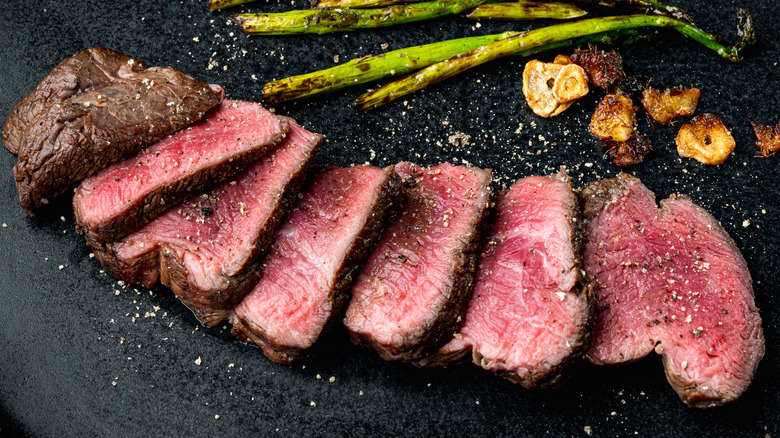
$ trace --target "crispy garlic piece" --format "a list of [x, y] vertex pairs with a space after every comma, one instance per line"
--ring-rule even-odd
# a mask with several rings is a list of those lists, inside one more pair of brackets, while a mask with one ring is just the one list
[[597, 107], [592, 117], [590, 124], [590, 131], [597, 137], [602, 140], [609, 141], [617, 141], [621, 142], [629, 140], [634, 134], [634, 130], [636, 125], [636, 112], [631, 99], [629, 97], [612, 94], [608, 94], [602, 100]]
[[583, 69], [573, 64], [564, 65], [557, 63], [546, 63], [536, 60], [532, 60], [527, 62], [523, 72], [523, 92], [529, 105], [535, 114], [544, 117], [552, 117], [559, 114], [566, 109], [577, 99], [587, 94], [588, 90], [587, 82], [588, 80]]
[[605, 149], [607, 154], [613, 159], [614, 164], [622, 167], [641, 163], [644, 159], [652, 150], [652, 143], [647, 135], [642, 134], [631, 138], [626, 141], [603, 141], [601, 147]]
[[615, 51], [606, 52], [595, 47], [590, 44], [588, 50], [583, 50], [576, 48], [574, 53], [570, 58], [572, 62], [584, 68], [593, 85], [605, 92], [611, 88], [618, 80], [624, 76], [622, 58], [620, 54]]
[[700, 90], [696, 88], [686, 89], [679, 87], [666, 90], [662, 93], [651, 87], [647, 87], [644, 91], [642, 95], [641, 101], [648, 116], [657, 123], [664, 125], [670, 124], [673, 118], [680, 116], [690, 116], [694, 114], [697, 106], [700, 95]]
[[757, 138], [756, 145], [759, 150], [760, 156], [769, 157], [780, 151], [780, 122], [773, 129], [773, 127], [755, 122], [750, 122]]
[[552, 92], [555, 98], [560, 102], [568, 103], [581, 98], [588, 94], [588, 79], [584, 69], [575, 64], [569, 64], [563, 66], [555, 80], [552, 88]]
[[677, 135], [676, 140], [678, 154], [683, 157], [695, 159], [701, 163], [715, 165], [722, 164], [735, 148], [735, 141], [730, 132], [716, 115], [704, 113], [695, 117], [689, 122], [683, 125]]

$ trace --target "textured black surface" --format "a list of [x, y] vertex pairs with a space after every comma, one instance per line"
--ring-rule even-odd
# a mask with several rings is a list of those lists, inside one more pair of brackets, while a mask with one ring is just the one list
[[[661, 198], [671, 193], [686, 193], [714, 214], [741, 247], [754, 278], [756, 297], [763, 319], [768, 350], [751, 387], [736, 404], [704, 411], [685, 408], [667, 384], [657, 355], [621, 368], [578, 367], [565, 389], [531, 392], [472, 366], [433, 370], [382, 361], [375, 353], [351, 346], [340, 333], [321, 358], [293, 367], [272, 364], [257, 349], [237, 343], [225, 328], [205, 329], [165, 288], [150, 290], [124, 287], [103, 272], [75, 231], [67, 199], [31, 220], [17, 204], [12, 175], [15, 156], [0, 150], [0, 197], [6, 206], [0, 215], [0, 436], [302, 436], [431, 435], [586, 436], [587, 425], [595, 436], [776, 436], [780, 433], [779, 356], [780, 296], [776, 293], [780, 234], [777, 229], [779, 158], [757, 159], [749, 120], [775, 125], [778, 118], [780, 42], [775, 2], [768, 0], [676, 0], [706, 29], [732, 39], [737, 6], [746, 6], [753, 13], [761, 42], [740, 64], [732, 64], [694, 43], [669, 32], [652, 41], [621, 49], [628, 73], [652, 76], [655, 86], [693, 85], [703, 90], [699, 110], [718, 114], [737, 139], [736, 152], [720, 167], [708, 167], [678, 157], [674, 149], [675, 128], [643, 126], [656, 147], [645, 163], [630, 170]], [[152, 65], [168, 65], [225, 87], [229, 98], [258, 100], [264, 81], [332, 66], [336, 54], [341, 61], [440, 39], [535, 27], [541, 23], [477, 23], [454, 18], [384, 30], [327, 36], [245, 37], [229, 22], [227, 12], [209, 12], [204, 1], [31, 1], [5, 0], [0, 7], [0, 119], [60, 61], [81, 49], [101, 45], [123, 51]], [[296, 118], [303, 126], [328, 136], [318, 162], [343, 166], [367, 161], [380, 166], [403, 159], [431, 165], [442, 160], [491, 167], [504, 185], [523, 175], [552, 173], [565, 164], [577, 186], [617, 173], [586, 129], [598, 95], [593, 93], [557, 118], [545, 120], [531, 114], [521, 94], [522, 59], [495, 62], [375, 112], [362, 113], [350, 103], [365, 87], [276, 108], [278, 112]], [[238, 9], [271, 11], [307, 6], [308, 1], [260, 1]], [[469, 145], [452, 145], [448, 138], [461, 134], [470, 136]]]

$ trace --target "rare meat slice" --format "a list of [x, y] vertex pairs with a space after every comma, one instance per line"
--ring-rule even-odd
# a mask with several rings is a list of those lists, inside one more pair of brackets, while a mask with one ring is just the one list
[[405, 192], [403, 209], [400, 218], [388, 226], [360, 273], [352, 290], [352, 299], [347, 309], [345, 325], [355, 343], [374, 347], [386, 360], [416, 361], [429, 355], [450, 339], [462, 323], [462, 317], [472, 293], [478, 255], [488, 216], [491, 191], [491, 171], [445, 163], [432, 168], [421, 168], [404, 161], [396, 166], [396, 171], [402, 178], [413, 178], [417, 185]]
[[116, 163], [80, 184], [73, 199], [74, 213], [78, 231], [86, 236], [88, 240], [98, 242], [112, 242], [139, 228], [166, 209], [239, 173], [282, 140], [288, 129], [287, 121], [274, 115], [256, 103], [226, 100], [199, 122], [164, 139], [132, 158]]
[[662, 355], [667, 378], [682, 400], [690, 406], [709, 407], [735, 400], [748, 386], [764, 353], [764, 341], [760, 317], [754, 303], [751, 277], [744, 259], [727, 233], [712, 216], [683, 195], [661, 201], [660, 210], [656, 205], [654, 195], [635, 177], [620, 173], [618, 177], [589, 184], [580, 194], [584, 206], [585, 236], [583, 251], [583, 268], [597, 283], [592, 345], [585, 356], [595, 364], [614, 364], [637, 360], [654, 350]]
[[281, 363], [288, 363], [311, 354], [311, 348], [339, 314], [349, 300], [349, 290], [361, 265], [370, 252], [384, 227], [387, 217], [394, 212], [400, 203], [401, 183], [392, 166], [385, 169], [368, 166], [358, 166], [350, 168], [326, 168], [315, 175], [297, 205], [283, 225], [263, 262], [263, 275], [251, 293], [239, 304], [231, 318], [233, 333], [240, 339], [257, 344], [271, 360]]
[[559, 174], [546, 177], [533, 176], [518, 180], [495, 205], [492, 227], [481, 254], [474, 292], [459, 334], [432, 357], [422, 362], [426, 365], [443, 365], [470, 354], [476, 364], [527, 387], [553, 386], [561, 380], [565, 366], [580, 358], [590, 339], [590, 316], [591, 290], [581, 286], [579, 267], [579, 243], [578, 234], [580, 210], [568, 176], [563, 169]]
[[148, 67], [142, 62], [120, 52], [98, 47], [80, 52], [62, 62], [26, 97], [11, 110], [4, 127], [3, 142], [8, 150], [20, 156], [14, 171], [20, 205], [30, 212], [77, 185], [79, 181], [96, 173], [112, 163], [135, 153], [199, 119], [222, 100], [222, 91], [219, 87], [211, 88], [205, 83], [170, 68]]
[[309, 132], [290, 121], [291, 130], [283, 143], [235, 178], [168, 210], [139, 230], [114, 243], [103, 243], [87, 239], [95, 254], [108, 272], [125, 281], [150, 287], [159, 280], [173, 290], [205, 325], [214, 325], [222, 321], [251, 289], [260, 274], [259, 262], [285, 215], [290, 209], [303, 183], [308, 166], [323, 137]]

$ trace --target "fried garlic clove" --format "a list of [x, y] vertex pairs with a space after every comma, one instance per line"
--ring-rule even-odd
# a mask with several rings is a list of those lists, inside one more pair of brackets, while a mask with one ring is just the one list
[[670, 124], [673, 118], [680, 116], [690, 116], [694, 114], [697, 106], [701, 91], [695, 88], [685, 89], [678, 87], [666, 90], [662, 93], [652, 87], [648, 87], [644, 91], [642, 95], [641, 101], [646, 112], [651, 119], [657, 123], [664, 125]]
[[523, 92], [529, 105], [534, 113], [543, 117], [551, 117], [560, 113], [563, 110], [558, 108], [561, 104], [555, 97], [552, 90], [555, 80], [563, 66], [553, 63], [546, 63], [535, 60], [531, 60], [526, 63], [523, 73]]
[[694, 159], [704, 164], [717, 165], [722, 164], [735, 148], [735, 141], [730, 132], [716, 115], [705, 113], [697, 116], [681, 127], [676, 138], [677, 151], [680, 156]]
[[626, 141], [604, 141], [601, 146], [605, 149], [608, 155], [613, 158], [614, 164], [622, 167], [641, 163], [644, 159], [652, 150], [652, 145], [648, 135], [638, 135]]
[[569, 64], [563, 66], [555, 80], [552, 89], [552, 93], [558, 101], [563, 103], [570, 102], [583, 97], [589, 92], [587, 75], [583, 68], [575, 64]]
[[561, 54], [557, 54], [553, 62], [556, 64], [563, 65], [573, 64], [572, 63], [571, 58], [568, 56]]
[[597, 107], [592, 117], [590, 124], [590, 131], [597, 137], [602, 140], [609, 141], [617, 141], [621, 142], [629, 140], [634, 134], [634, 130], [636, 125], [636, 111], [630, 98], [625, 96], [611, 94], [607, 94], [602, 100]]
[[773, 127], [755, 122], [750, 122], [757, 138], [756, 145], [759, 150], [760, 156], [769, 157], [780, 151], [780, 122], [773, 129]]
[[573, 63], [579, 65], [584, 68], [592, 84], [596, 87], [606, 92], [620, 79], [624, 76], [622, 58], [620, 54], [615, 51], [607, 52], [599, 49], [594, 46], [589, 46], [588, 50], [575, 49], [574, 53], [570, 58]]

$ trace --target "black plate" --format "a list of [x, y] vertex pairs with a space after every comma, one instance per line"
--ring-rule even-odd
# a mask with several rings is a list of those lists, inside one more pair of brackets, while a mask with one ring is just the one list
[[[720, 409], [700, 410], [685, 408], [666, 382], [658, 355], [617, 369], [582, 365], [573, 372], [570, 383], [560, 390], [531, 392], [471, 365], [431, 370], [382, 361], [375, 353], [352, 346], [339, 333], [321, 358], [291, 368], [271, 363], [258, 350], [235, 341], [226, 328], [206, 329], [163, 287], [150, 290], [122, 286], [102, 271], [75, 230], [67, 199], [59, 202], [35, 218], [29, 218], [18, 205], [12, 175], [15, 156], [0, 151], [0, 195], [6, 205], [0, 216], [0, 434], [42, 436], [296, 436], [433, 435], [586, 436], [586, 426], [596, 436], [772, 436], [778, 434], [778, 332], [780, 297], [777, 292], [780, 204], [777, 199], [780, 168], [777, 158], [757, 158], [750, 122], [778, 123], [780, 38], [774, 1], [723, 0], [711, 1], [674, 0], [708, 30], [733, 40], [736, 6], [748, 6], [754, 17], [761, 42], [740, 64], [731, 63], [677, 34], [664, 32], [654, 40], [621, 49], [627, 73], [651, 76], [656, 87], [695, 86], [702, 90], [699, 112], [715, 112], [732, 131], [737, 142], [736, 152], [722, 166], [712, 167], [678, 157], [673, 146], [677, 127], [644, 127], [656, 149], [643, 164], [627, 169], [663, 198], [672, 193], [688, 194], [720, 220], [742, 250], [754, 277], [756, 300], [763, 318], [768, 350], [751, 387], [738, 402]], [[229, 12], [209, 12], [205, 1], [31, 1], [9, 0], [0, 5], [0, 117], [4, 117], [57, 63], [79, 50], [101, 45], [125, 52], [154, 65], [169, 65], [209, 82], [223, 84], [230, 98], [258, 100], [265, 81], [328, 67], [352, 58], [449, 38], [536, 27], [543, 23], [479, 23], [453, 18], [383, 30], [324, 36], [247, 37], [228, 21]], [[550, 173], [565, 165], [577, 186], [618, 173], [586, 129], [599, 94], [594, 92], [557, 118], [543, 119], [531, 114], [521, 94], [522, 58], [497, 61], [374, 112], [358, 111], [350, 101], [368, 87], [277, 107], [278, 111], [329, 137], [318, 162], [344, 166], [366, 162], [382, 166], [403, 159], [428, 164], [446, 161], [494, 168], [500, 186], [525, 175]], [[307, 6], [306, 0], [287, 2], [260, 1], [238, 9], [272, 11]], [[454, 142], [456, 137], [468, 136], [467, 145]]]

